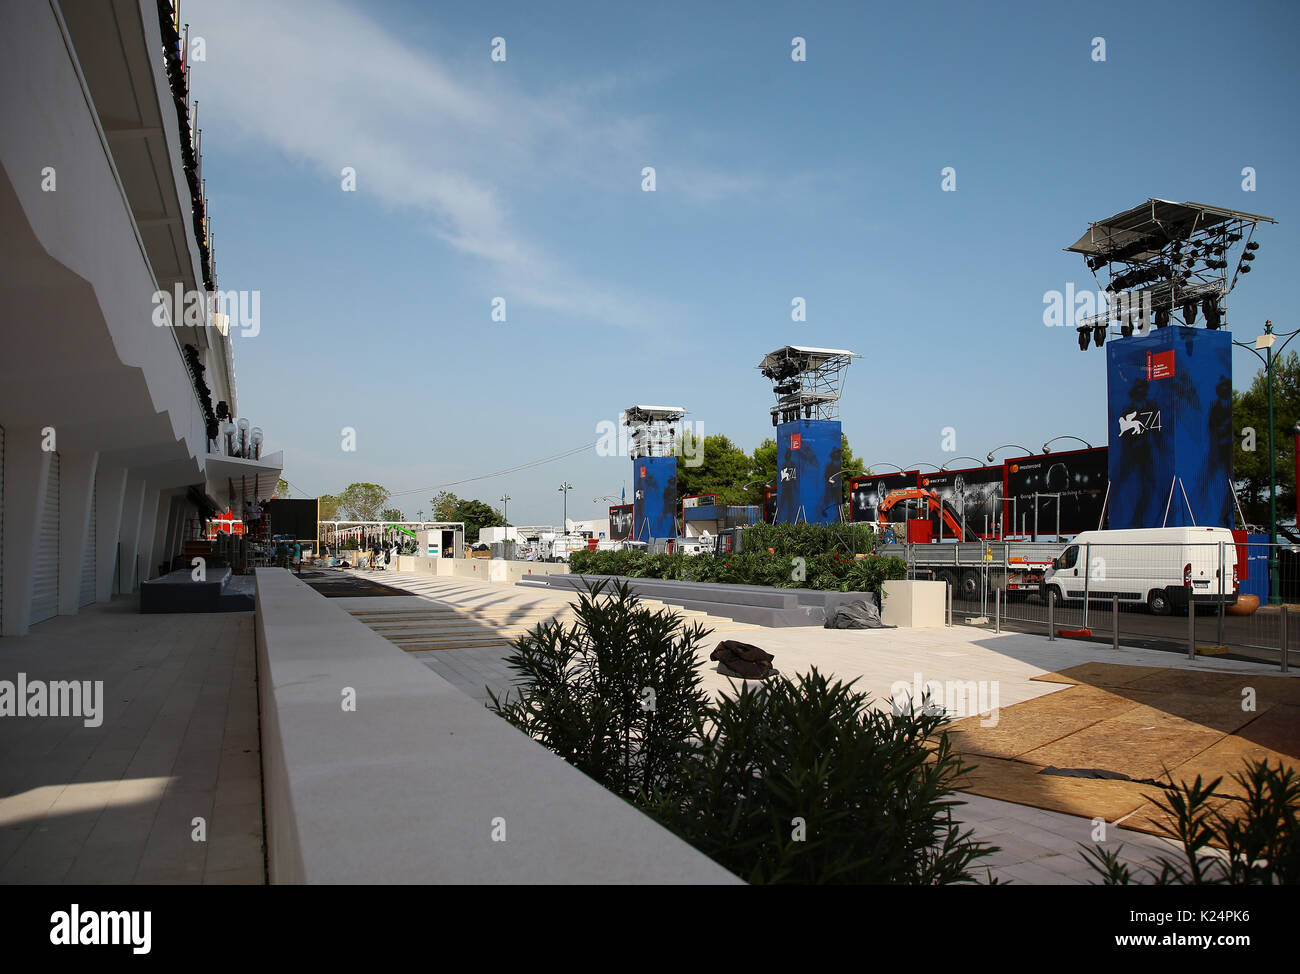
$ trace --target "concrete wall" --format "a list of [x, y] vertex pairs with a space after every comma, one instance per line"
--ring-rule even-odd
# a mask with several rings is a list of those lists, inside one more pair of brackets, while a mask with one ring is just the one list
[[[0, 17], [0, 110], [7, 136], [0, 141], [0, 284], [6, 314], [0, 325], [0, 425], [6, 432], [3, 478], [3, 634], [22, 635], [30, 628], [31, 567], [45, 557], [59, 560], [58, 611], [66, 615], [79, 611], [80, 579], [93, 507], [96, 513], [96, 599], [106, 599], [115, 589], [115, 561], [122, 552], [122, 588], [129, 591], [136, 574], [145, 579], [180, 546], [165, 533], [176, 489], [202, 481], [207, 445], [202, 412], [181, 352], [181, 332], [152, 324], [153, 293], [176, 276], [177, 246], [191, 286], [197, 269], [187, 188], [181, 199], [180, 135], [162, 63], [157, 6], [152, 0], [112, 3], [68, 1], [5, 4]], [[60, 459], [59, 550], [40, 551], [37, 540], [49, 459], [38, 452], [57, 449]], [[204, 346], [206, 331], [190, 328], [182, 340]], [[222, 389], [221, 366], [212, 360], [208, 380]]]
[[569, 574], [569, 565], [562, 563], [508, 561], [501, 559], [445, 559], [414, 556], [408, 560], [411, 567], [407, 567], [407, 557], [402, 559], [401, 570], [447, 577], [470, 578], [489, 582], [514, 583], [527, 576]]
[[[738, 883], [735, 877], [470, 698], [283, 569], [257, 569], [256, 626], [269, 877], [274, 883]], [[342, 706], [347, 693], [355, 694], [355, 711]]]

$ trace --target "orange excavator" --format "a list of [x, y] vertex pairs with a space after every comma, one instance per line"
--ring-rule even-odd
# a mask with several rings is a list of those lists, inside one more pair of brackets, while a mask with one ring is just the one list
[[889, 526], [889, 511], [896, 505], [907, 501], [922, 500], [926, 502], [928, 512], [938, 514], [945, 526], [947, 536], [955, 540], [968, 541], [980, 540], [972, 530], [963, 531], [961, 522], [951, 507], [943, 502], [936, 491], [918, 487], [897, 489], [889, 492], [878, 507], [878, 518], [882, 529]]

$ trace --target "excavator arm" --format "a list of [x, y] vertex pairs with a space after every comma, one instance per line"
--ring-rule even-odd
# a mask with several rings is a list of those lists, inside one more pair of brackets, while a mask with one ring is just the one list
[[927, 510], [938, 514], [947, 528], [950, 537], [961, 540], [972, 540], [964, 536], [961, 523], [949, 507], [942, 502], [935, 491], [918, 487], [903, 488], [889, 492], [879, 506], [879, 520], [882, 526], [887, 526], [889, 522], [888, 513], [897, 504], [911, 500], [923, 500], [927, 502]]

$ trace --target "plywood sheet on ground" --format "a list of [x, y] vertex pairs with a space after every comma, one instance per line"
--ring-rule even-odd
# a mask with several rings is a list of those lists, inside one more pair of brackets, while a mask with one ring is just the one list
[[[1019, 761], [973, 756], [967, 759], [976, 766], [964, 781], [960, 790], [975, 794], [1087, 818], [1102, 817], [1112, 822], [1133, 812], [1145, 802], [1144, 795], [1153, 790], [1152, 786], [1127, 781], [1075, 778], [1040, 774], [1040, 769]], [[1081, 828], [1080, 841], [1087, 841], [1087, 830]]]
[[[1300, 707], [1287, 703], [1262, 704], [1254, 713], [1241, 710], [1241, 686], [1255, 686], [1259, 699], [1289, 700], [1300, 684], [1283, 677], [1092, 663], [1036, 678], [1048, 682], [1068, 682], [1065, 689], [1000, 710], [997, 727], [981, 728], [978, 716], [955, 723], [950, 734], [955, 751], [979, 767], [961, 790], [1065, 813], [1123, 821], [1124, 827], [1163, 835], [1168, 818], [1147, 796], [1164, 797], [1158, 786], [1132, 781], [1074, 778], [1039, 774], [1044, 766], [1102, 769], [1141, 779], [1186, 781], [1224, 777], [1217, 794], [1236, 797], [1244, 790], [1229, 778], [1249, 758], [1300, 765]], [[1225, 801], [1221, 807], [1230, 816], [1242, 808], [1240, 802]]]
[[1097, 768], [1120, 773], [1132, 778], [1160, 779], [1166, 770], [1175, 768], [1220, 740], [1225, 732], [1167, 712], [1156, 706], [1142, 704], [1084, 728], [1073, 734], [1022, 754], [1021, 760], [1044, 766], [1051, 765], [1066, 768]]
[[955, 751], [1001, 758], [1012, 758], [1076, 733], [1089, 726], [1138, 706], [1152, 694], [1126, 694], [1080, 684], [997, 711], [997, 725], [981, 726], [987, 717], [982, 715], [965, 718], [950, 725], [948, 731]]
[[1209, 695], [1230, 697], [1240, 705], [1244, 688], [1254, 688], [1258, 711], [1278, 703], [1300, 707], [1300, 678], [1244, 673], [1199, 672], [1179, 669], [1145, 676], [1129, 684], [1135, 688], [1158, 690], [1175, 690], [1186, 693], [1203, 693]]
[[1031, 677], [1034, 681], [1069, 684], [1083, 684], [1095, 686], [1125, 686], [1137, 679], [1150, 674], [1162, 672], [1162, 668], [1134, 666], [1101, 662], [1089, 662], [1062, 670]]
[[1258, 715], [1235, 734], [1224, 738], [1173, 770], [1174, 781], [1193, 782], [1199, 774], [1207, 782], [1219, 777], [1223, 779], [1216, 792], [1236, 796], [1244, 795], [1245, 789], [1232, 778], [1232, 774], [1243, 771], [1246, 761], [1266, 761], [1271, 765], [1282, 765], [1300, 769], [1300, 707], [1277, 706]]

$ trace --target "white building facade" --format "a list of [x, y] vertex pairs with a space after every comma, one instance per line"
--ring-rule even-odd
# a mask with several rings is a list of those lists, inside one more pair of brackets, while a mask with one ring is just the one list
[[[273, 492], [281, 457], [230, 448], [213, 415], [238, 417], [230, 328], [212, 310], [215, 268], [201, 178], [195, 178], [198, 137], [190, 128], [189, 99], [174, 20], [155, 0], [32, 0], [0, 8], [0, 347], [0, 634], [20, 635], [43, 620], [134, 590], [171, 564], [207, 513]], [[197, 294], [198, 319], [186, 324], [179, 309], [159, 323], [157, 294], [175, 294]]]

